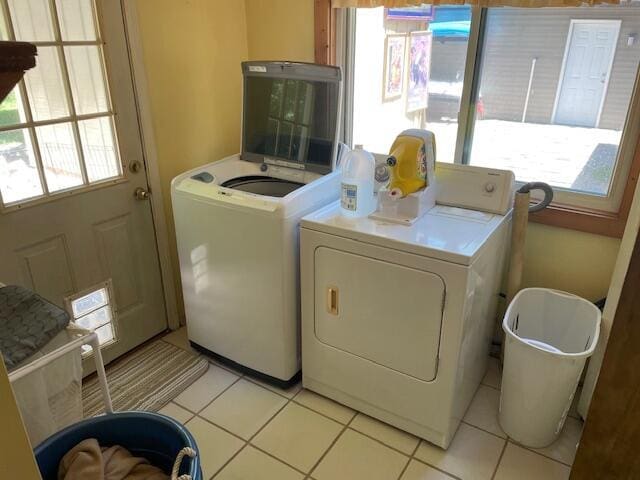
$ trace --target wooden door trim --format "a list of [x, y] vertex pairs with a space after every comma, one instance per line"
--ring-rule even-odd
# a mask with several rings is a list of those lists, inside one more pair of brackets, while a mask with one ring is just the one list
[[168, 229], [165, 213], [158, 157], [153, 126], [151, 105], [143, 56], [142, 41], [140, 33], [138, 12], [135, 2], [120, 0], [122, 12], [123, 12], [130, 66], [132, 73], [138, 120], [148, 184], [151, 192], [150, 200], [156, 240], [168, 327], [172, 330], [178, 329], [181, 325], [176, 292], [175, 272], [173, 270], [170, 252]]
[[640, 443], [640, 352], [640, 298], [636, 293], [640, 284], [640, 234], [636, 239], [613, 322], [602, 365], [589, 410], [586, 423], [571, 474], [571, 480], [586, 479], [625, 479], [640, 478], [640, 457], [638, 450]]
[[319, 64], [332, 65], [336, 65], [336, 12], [331, 6], [331, 0], [314, 0], [314, 40], [315, 62]]

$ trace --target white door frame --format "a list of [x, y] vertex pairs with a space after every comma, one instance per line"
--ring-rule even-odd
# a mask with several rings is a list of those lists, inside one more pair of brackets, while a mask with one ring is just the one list
[[598, 128], [603, 110], [605, 101], [607, 95], [609, 82], [615, 57], [617, 52], [617, 47], [622, 21], [613, 19], [571, 19], [565, 47], [562, 65], [558, 81], [552, 115], [551, 123], [555, 125], [557, 110], [563, 84], [565, 71], [573, 33], [576, 24], [585, 23], [608, 23], [617, 26], [614, 43], [613, 42], [614, 49], [611, 56], [601, 98], [595, 125], [595, 128]]
[[139, 26], [138, 14], [135, 2], [127, 0], [120, 0], [123, 14], [129, 58], [132, 73], [140, 133], [149, 187], [153, 193], [150, 197], [153, 221], [156, 233], [156, 245], [160, 262], [161, 275], [168, 326], [172, 331], [181, 327], [175, 288], [175, 273], [173, 269], [168, 238], [168, 230], [163, 201], [161, 181], [158, 160], [146, 74], [144, 65], [142, 45]]

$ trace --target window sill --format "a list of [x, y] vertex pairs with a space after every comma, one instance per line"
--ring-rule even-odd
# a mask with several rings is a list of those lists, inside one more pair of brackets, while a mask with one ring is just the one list
[[618, 212], [614, 213], [580, 208], [566, 205], [552, 205], [541, 211], [530, 215], [529, 220], [533, 222], [606, 236], [618, 238], [622, 237], [640, 173], [640, 138], [639, 138], [631, 165]]
[[628, 212], [613, 213], [590, 210], [584, 210], [573, 207], [560, 205], [552, 205], [539, 212], [533, 213], [529, 216], [529, 221], [561, 228], [565, 228], [580, 231], [606, 236], [620, 238], [623, 234], [626, 222]]

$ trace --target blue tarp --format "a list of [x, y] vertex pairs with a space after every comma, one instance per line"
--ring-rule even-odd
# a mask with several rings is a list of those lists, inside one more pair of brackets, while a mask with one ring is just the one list
[[433, 38], [450, 37], [460, 37], [469, 38], [471, 21], [448, 21], [446, 22], [433, 22], [429, 24], [428, 30], [433, 33]]

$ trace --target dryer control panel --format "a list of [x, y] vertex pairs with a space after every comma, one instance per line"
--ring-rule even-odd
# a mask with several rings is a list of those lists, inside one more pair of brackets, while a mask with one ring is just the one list
[[486, 168], [466, 165], [439, 163], [436, 167], [436, 200], [438, 204], [454, 206], [504, 215], [512, 208], [515, 189], [515, 178], [512, 171]]
[[[438, 204], [464, 208], [491, 213], [504, 215], [512, 207], [515, 190], [515, 177], [512, 171], [465, 165], [436, 162], [436, 203]], [[386, 167], [386, 160], [389, 155], [375, 154], [376, 164], [375, 192], [388, 183], [389, 177]]]

